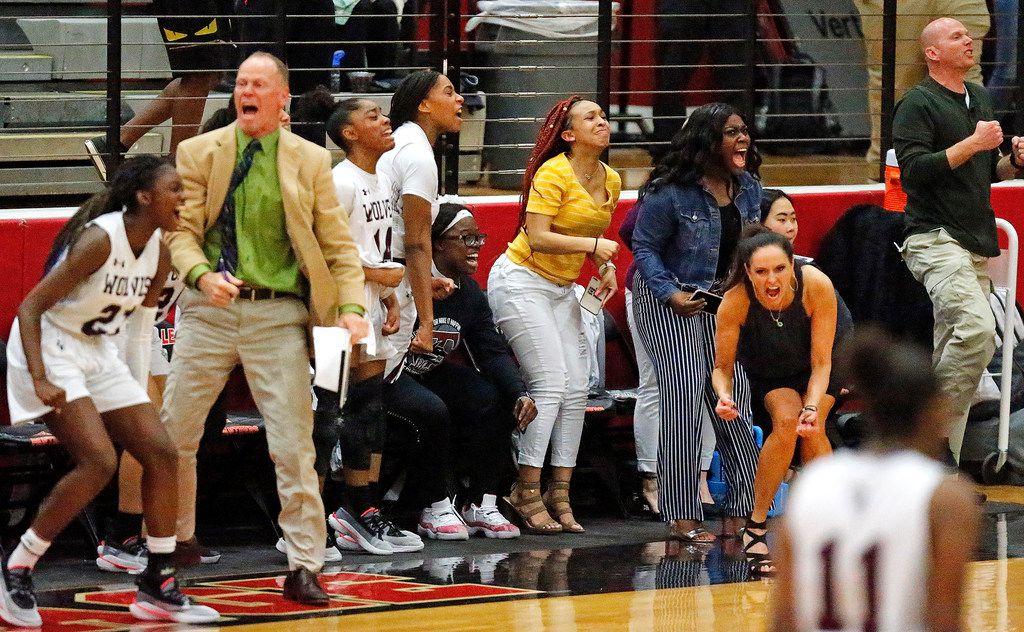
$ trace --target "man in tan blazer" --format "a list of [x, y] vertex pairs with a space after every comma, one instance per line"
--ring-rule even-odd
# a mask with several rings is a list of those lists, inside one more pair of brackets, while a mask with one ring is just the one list
[[184, 183], [186, 200], [177, 231], [166, 236], [175, 266], [186, 275], [187, 289], [161, 415], [179, 450], [180, 492], [177, 538], [182, 545], [195, 544], [196, 453], [207, 414], [234, 366], [241, 362], [254, 399], [265, 420], [269, 451], [276, 468], [278, 493], [282, 507], [279, 520], [287, 546], [290, 570], [284, 585], [284, 597], [303, 603], [325, 605], [329, 601], [316, 576], [323, 564], [326, 538], [325, 517], [313, 464], [312, 411], [308, 369], [307, 326], [311, 324], [345, 326], [356, 341], [367, 333], [360, 259], [335, 195], [328, 152], [280, 127], [280, 115], [288, 100], [287, 67], [269, 53], [255, 53], [240, 65], [234, 93], [237, 123], [183, 142], [177, 150], [177, 167]]

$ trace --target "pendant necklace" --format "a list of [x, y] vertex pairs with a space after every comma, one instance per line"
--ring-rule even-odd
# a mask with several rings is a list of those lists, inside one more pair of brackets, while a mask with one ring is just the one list
[[784, 326], [784, 322], [781, 319], [781, 315], [783, 310], [779, 310], [778, 317], [772, 310], [768, 309], [768, 312], [771, 318], [774, 322], [778, 328], [782, 328]]
[[[580, 174], [585, 178], [585, 180], [589, 183], [596, 174], [601, 165], [599, 161], [597, 166], [590, 174], [582, 173]], [[572, 156], [570, 154], [569, 158], [571, 163]], [[582, 168], [581, 171], [582, 172]]]

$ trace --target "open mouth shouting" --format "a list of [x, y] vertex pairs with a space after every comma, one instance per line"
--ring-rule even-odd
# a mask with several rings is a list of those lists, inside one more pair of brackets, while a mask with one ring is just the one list
[[745, 147], [743, 148], [738, 148], [733, 154], [733, 167], [738, 170], [742, 170], [746, 168], [746, 164], [747, 148]]

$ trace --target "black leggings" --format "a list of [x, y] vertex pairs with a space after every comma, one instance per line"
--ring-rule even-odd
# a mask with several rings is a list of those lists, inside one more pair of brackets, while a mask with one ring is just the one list
[[[514, 403], [507, 401], [489, 381], [472, 368], [454, 363], [443, 363], [423, 376], [412, 376], [406, 372], [393, 384], [384, 388], [388, 413], [408, 420], [418, 431], [419, 443], [412, 457], [413, 480], [421, 480], [434, 500], [453, 494], [456, 468], [469, 479], [467, 500], [479, 504], [484, 493], [502, 493], [498, 488], [514, 471], [511, 457], [510, 436], [513, 425], [511, 411]], [[452, 459], [453, 445], [458, 446], [458, 458]]]

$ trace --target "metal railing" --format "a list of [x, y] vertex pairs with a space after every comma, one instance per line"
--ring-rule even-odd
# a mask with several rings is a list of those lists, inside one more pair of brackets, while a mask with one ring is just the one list
[[[749, 120], [766, 159], [764, 173], [767, 184], [816, 184], [882, 177], [884, 150], [876, 163], [866, 164], [861, 157], [871, 140], [867, 68], [873, 62], [881, 65], [880, 147], [891, 147], [892, 110], [898, 94], [897, 78], [920, 61], [896, 57], [909, 36], [896, 28], [906, 18], [896, 0], [875, 0], [876, 10], [861, 16], [850, 0], [739, 0], [709, 4], [721, 12], [702, 14], [671, 13], [669, 0], [599, 0], [577, 3], [578, 12], [553, 16], [542, 1], [511, 16], [493, 14], [493, 4], [464, 0], [424, 0], [404, 3], [401, 21], [405, 34], [398, 39], [382, 36], [396, 16], [372, 15], [361, 45], [395, 47], [404, 53], [396, 64], [373, 65], [368, 58], [341, 69], [332, 68], [330, 52], [357, 45], [336, 35], [305, 43], [296, 39], [295, 26], [332, 18], [316, 11], [314, 1], [268, 0], [266, 13], [241, 15], [226, 11], [217, 16], [238, 26], [248, 20], [270, 22], [269, 37], [237, 44], [268, 49], [287, 60], [297, 47], [318, 45], [329, 53], [304, 60], [293, 70], [325, 76], [360, 69], [392, 77], [376, 83], [370, 96], [386, 106], [397, 78], [413, 68], [430, 67], [445, 73], [458, 87], [466, 74], [479, 77], [479, 93], [461, 134], [445, 134], [437, 148], [443, 192], [515, 190], [543, 113], [556, 100], [574, 92], [593, 98], [610, 113], [613, 123], [611, 161], [631, 187], [643, 182], [653, 155], [665, 150], [671, 131], [680, 127], [690, 106], [711, 100], [731, 100]], [[155, 61], [164, 53], [148, 0], [110, 0], [106, 2], [13, 0], [0, 8], [0, 196], [45, 192], [84, 193], [99, 187], [80, 142], [89, 135], [105, 133], [108, 147], [117, 147], [126, 119], [146, 108], [169, 79], [168, 67]], [[136, 151], [167, 151], [167, 125], [136, 147]], [[88, 21], [104, 20], [100, 41], [76, 26]], [[1002, 114], [1014, 127], [1004, 131], [1021, 132], [1014, 99]], [[207, 114], [230, 97], [225, 91], [213, 91]], [[881, 36], [865, 32], [864, 20], [881, 21]], [[56, 60], [50, 73], [35, 70], [47, 55]], [[1015, 38], [1018, 60], [1024, 60], [1024, 38]], [[1014, 96], [1022, 94], [1020, 74], [1013, 78]], [[16, 113], [31, 110], [42, 111], [34, 120]], [[882, 54], [878, 60], [866, 58], [865, 47]], [[1017, 13], [1018, 32], [1024, 33], [1024, 14]], [[574, 31], [556, 32], [569, 23], [582, 25]], [[97, 46], [105, 47], [103, 64]], [[985, 73], [994, 67], [986, 58]]]

